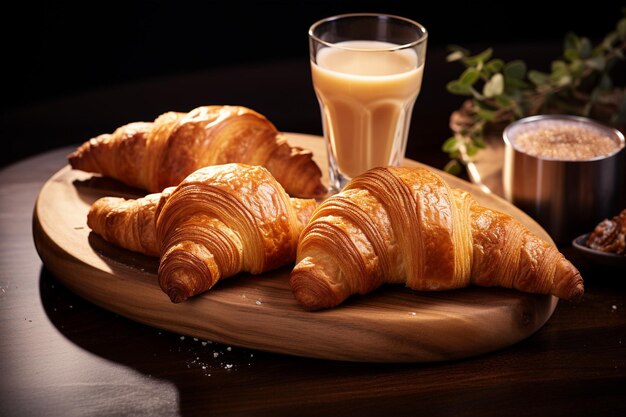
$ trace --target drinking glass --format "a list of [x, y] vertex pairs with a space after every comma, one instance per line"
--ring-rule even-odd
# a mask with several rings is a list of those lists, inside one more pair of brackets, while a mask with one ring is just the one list
[[413, 106], [420, 90], [424, 66], [427, 40], [427, 31], [421, 24], [405, 18], [391, 15], [362, 13], [333, 16], [314, 23], [309, 30], [309, 40], [313, 85], [320, 105], [324, 135], [327, 142], [330, 184], [331, 192], [338, 192], [352, 178], [375, 166], [396, 166], [401, 164], [405, 154]]

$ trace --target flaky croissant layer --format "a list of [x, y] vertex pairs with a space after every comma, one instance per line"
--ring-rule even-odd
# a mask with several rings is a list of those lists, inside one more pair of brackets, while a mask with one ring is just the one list
[[289, 145], [285, 137], [262, 115], [250, 109], [239, 106], [201, 106], [187, 113], [171, 112], [164, 113], [151, 123], [141, 122], [131, 123], [120, 127], [111, 134], [103, 134], [84, 143], [67, 157], [72, 168], [101, 174], [121, 181], [129, 185], [155, 193], [171, 186], [176, 186], [188, 175], [204, 166], [238, 163], [264, 166], [281, 183], [288, 194], [298, 197], [316, 197], [325, 194], [326, 189], [321, 182], [321, 171], [312, 158], [312, 153], [299, 147]]
[[159, 284], [173, 302], [179, 302], [209, 289], [222, 279], [244, 271], [257, 274], [279, 267], [294, 261], [299, 236], [318, 203], [313, 199], [290, 198], [271, 174], [263, 167], [240, 164], [226, 164], [202, 168], [189, 175], [176, 187], [170, 187], [160, 194], [152, 194], [136, 200], [108, 197], [95, 201], [88, 215], [88, 226], [106, 240], [118, 246], [149, 255], [160, 256]]
[[342, 192], [328, 199], [319, 206], [300, 237], [296, 265], [289, 279], [294, 295], [303, 307], [311, 310], [336, 306], [353, 294], [366, 294], [386, 283], [403, 283], [410, 288], [423, 291], [455, 289], [472, 285], [505, 287], [533, 293], [552, 294], [565, 299], [579, 299], [584, 291], [583, 281], [578, 271], [555, 247], [540, 239], [514, 218], [506, 214], [480, 206], [467, 192], [452, 188], [435, 172], [422, 168], [387, 167], [373, 169], [351, 181]]

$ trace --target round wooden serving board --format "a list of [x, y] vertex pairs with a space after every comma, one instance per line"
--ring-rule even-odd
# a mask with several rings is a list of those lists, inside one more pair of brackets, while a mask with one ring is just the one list
[[[85, 222], [90, 205], [98, 198], [108, 195], [130, 197], [139, 196], [137, 192], [114, 181], [71, 169], [67, 166], [54, 175], [42, 188], [34, 212], [33, 230], [36, 247], [45, 265], [71, 290], [101, 307], [142, 323], [193, 337], [256, 349], [310, 357], [340, 360], [382, 362], [438, 361], [472, 356], [509, 346], [531, 335], [547, 321], [556, 307], [557, 299], [550, 296], [526, 294], [510, 290], [474, 287], [444, 292], [415, 292], [399, 286], [388, 286], [372, 294], [352, 298], [337, 308], [314, 312], [303, 311], [293, 297], [287, 281], [292, 265], [257, 276], [242, 274], [223, 281], [207, 292], [183, 303], [173, 304], [157, 285], [158, 260], [129, 252], [109, 244], [90, 232]], [[522, 212], [498, 197], [486, 194], [467, 182], [440, 172], [455, 187], [467, 189], [483, 204], [512, 214], [540, 236], [550, 241], [549, 235], [540, 226]], [[326, 173], [325, 143], [321, 137], [288, 133], [290, 143], [313, 150], [317, 162]], [[417, 162], [406, 160], [406, 165], [419, 166]]]

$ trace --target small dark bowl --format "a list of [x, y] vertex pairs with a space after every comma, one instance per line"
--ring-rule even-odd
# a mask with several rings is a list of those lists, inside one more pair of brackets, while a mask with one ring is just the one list
[[581, 253], [588, 260], [595, 264], [613, 268], [626, 268], [626, 255], [622, 255], [611, 253], [609, 253], [593, 249], [587, 246], [586, 243], [589, 234], [584, 234], [574, 239], [572, 242], [573, 247]]

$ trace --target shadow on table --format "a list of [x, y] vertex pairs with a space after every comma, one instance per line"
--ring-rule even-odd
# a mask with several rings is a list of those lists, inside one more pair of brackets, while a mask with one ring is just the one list
[[[100, 308], [77, 296], [62, 285], [47, 269], [43, 268], [40, 275], [40, 295], [45, 312], [53, 325], [69, 340], [83, 349], [108, 360], [130, 367], [147, 376], [172, 382], [179, 390], [179, 405], [182, 416], [197, 413], [227, 415], [256, 414], [293, 415], [295, 409], [300, 416], [326, 414], [332, 410], [332, 415], [387, 414], [392, 406], [396, 416], [420, 410], [438, 410], [445, 413], [458, 413], [463, 401], [451, 401], [423, 388], [427, 382], [431, 385], [435, 377], [439, 390], [449, 384], [451, 392], [462, 387], [453, 370], [460, 364], [478, 371], [486, 365], [480, 359], [431, 364], [370, 364], [320, 360], [282, 355], [225, 345], [204, 340], [199, 340], [143, 325]], [[485, 356], [495, 359], [506, 351]], [[457, 400], [469, 395], [459, 391]]]
[[[623, 290], [623, 284], [613, 287], [614, 283], [590, 278], [582, 305], [559, 303], [556, 315], [537, 333], [509, 348], [470, 359], [428, 364], [375, 364], [319, 360], [276, 354], [194, 339], [144, 325], [97, 307], [66, 289], [45, 267], [40, 275], [39, 287], [42, 304], [49, 319], [62, 335], [81, 348], [109, 361], [134, 369], [147, 377], [169, 382], [177, 387], [180, 415], [294, 415], [388, 415], [393, 409], [393, 415], [433, 414], [440, 415], [466, 415], [470, 409], [472, 415], [497, 416], [504, 410], [526, 410], [521, 415], [545, 415], [558, 411], [559, 404], [573, 404], [582, 415], [599, 404], [586, 402], [594, 392], [605, 394], [620, 389], [602, 380], [591, 386], [568, 363], [568, 356], [577, 348], [569, 343], [568, 337], [555, 337], [558, 327], [570, 328], [572, 322], [598, 320], [602, 318], [619, 319], [611, 309], [611, 301], [597, 294]], [[550, 383], [552, 372], [570, 369], [573, 380], [568, 389]], [[602, 368], [608, 359], [597, 355], [591, 347], [585, 360]], [[529, 364], [535, 364], [533, 381], [519, 377]], [[589, 338], [602, 346], [611, 342], [589, 333]], [[150, 398], [138, 396], [147, 403], [137, 409], [151, 408]], [[572, 386], [581, 392], [572, 393]]]
[[[140, 324], [100, 308], [77, 296], [63, 286], [47, 269], [43, 268], [40, 277], [40, 291], [43, 307], [52, 324], [69, 340], [84, 349], [106, 359], [132, 368], [144, 374], [174, 383], [179, 391], [180, 411], [183, 416], [201, 411], [223, 415], [231, 415], [262, 410], [271, 412], [275, 415], [287, 414], [298, 408], [300, 415], [317, 414], [327, 405], [340, 412], [352, 413], [354, 405], [336, 404], [335, 393], [350, 390], [352, 398], [367, 401], [372, 383], [382, 383], [380, 378], [391, 377], [400, 382], [398, 375], [416, 369], [416, 365], [404, 366], [387, 366], [325, 361], [293, 357], [246, 349], [186, 337]], [[393, 385], [387, 384], [381, 393], [393, 389]], [[307, 404], [306, 410], [301, 410], [303, 404]]]

